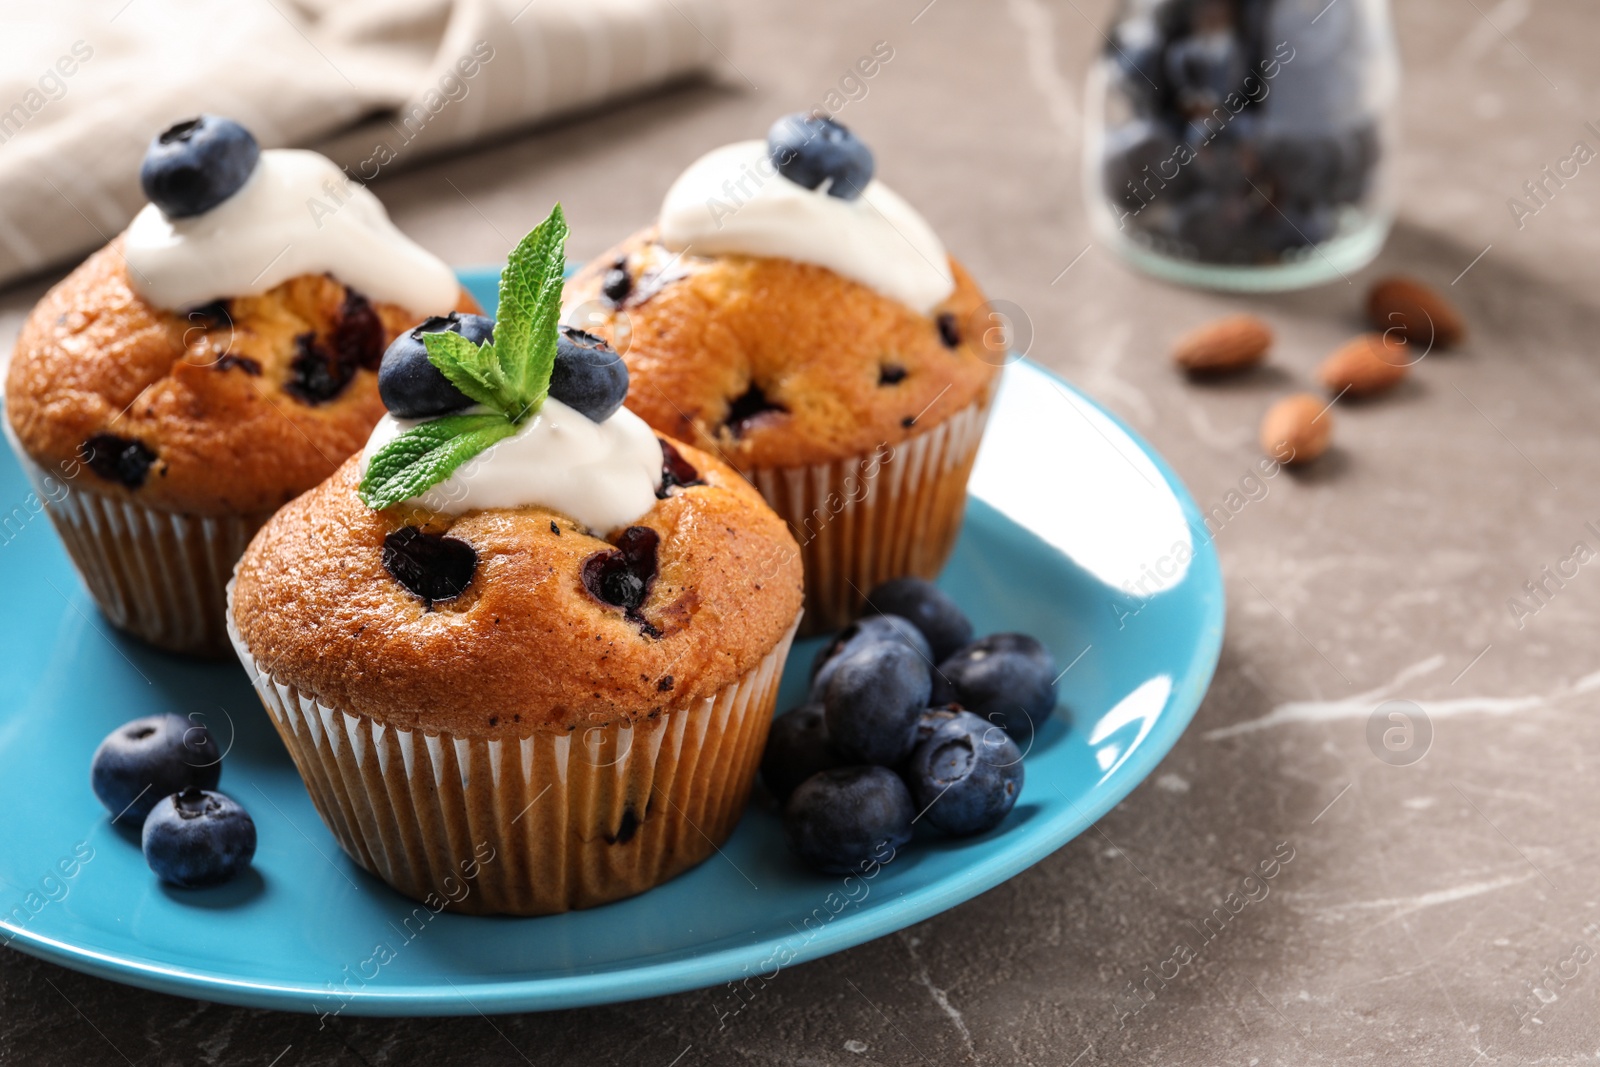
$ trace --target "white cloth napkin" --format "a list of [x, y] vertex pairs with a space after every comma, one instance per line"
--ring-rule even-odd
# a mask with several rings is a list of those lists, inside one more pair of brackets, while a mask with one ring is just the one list
[[251, 129], [264, 147], [307, 146], [325, 152], [361, 182], [441, 150], [686, 75], [718, 58], [727, 28], [719, 0], [226, 0], [0, 0], [0, 284], [81, 255], [118, 234], [144, 202], [136, 173], [151, 136], [176, 121], [204, 111], [233, 117]]

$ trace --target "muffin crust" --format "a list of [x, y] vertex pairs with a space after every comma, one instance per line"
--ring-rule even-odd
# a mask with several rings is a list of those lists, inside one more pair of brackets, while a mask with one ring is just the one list
[[[301, 275], [265, 293], [186, 313], [153, 307], [131, 288], [118, 237], [60, 282], [35, 306], [20, 334], [6, 381], [6, 413], [24, 449], [40, 467], [83, 479], [96, 490], [161, 510], [203, 515], [268, 513], [329, 476], [344, 458], [360, 449], [384, 410], [376, 389], [376, 363], [393, 337], [417, 324], [423, 317], [396, 305], [372, 302], [327, 275]], [[476, 312], [477, 304], [463, 290], [457, 309]], [[112, 455], [120, 450], [132, 461], [119, 467]]]
[[[627, 405], [657, 430], [718, 454], [740, 470], [804, 466], [868, 454], [881, 445], [897, 445], [973, 403], [995, 378], [1005, 354], [982, 295], [968, 274], [952, 260], [955, 290], [928, 316], [822, 267], [772, 257], [674, 255], [661, 246], [650, 228], [595, 259], [568, 283], [564, 304], [585, 311], [577, 325], [606, 337], [624, 356], [632, 378]], [[626, 296], [618, 293], [618, 270], [627, 275]]]
[[[637, 619], [591, 594], [581, 577], [586, 559], [613, 550], [622, 530], [602, 541], [562, 514], [538, 507], [470, 512], [455, 518], [398, 507], [377, 513], [360, 503], [358, 458], [346, 462], [329, 480], [285, 507], [257, 534], [238, 566], [231, 611], [240, 635], [256, 661], [325, 704], [397, 728], [499, 739], [633, 721], [712, 695], [755, 667], [792, 625], [802, 603], [800, 552], [784, 524], [745, 481], [716, 459], [691, 447], [677, 446], [705, 484], [675, 487], [636, 523], [660, 535], [656, 576]], [[384, 537], [411, 524], [467, 542], [478, 555], [473, 579], [458, 598], [428, 606], [390, 574], [382, 562]]]

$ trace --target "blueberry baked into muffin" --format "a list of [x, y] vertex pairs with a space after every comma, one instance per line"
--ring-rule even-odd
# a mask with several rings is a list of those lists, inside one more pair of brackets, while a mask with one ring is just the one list
[[844, 127], [826, 118], [792, 114], [774, 124], [766, 141], [739, 142], [714, 151], [692, 164], [667, 192], [658, 222], [587, 265], [567, 286], [568, 317], [610, 341], [625, 356], [633, 381], [627, 404], [657, 430], [717, 454], [749, 478], [787, 521], [801, 548], [807, 583], [806, 633], [839, 628], [857, 613], [863, 592], [892, 576], [934, 576], [948, 557], [960, 528], [967, 483], [1004, 353], [983, 295], [915, 210], [873, 176], [873, 154]]
[[412, 898], [447, 897], [458, 911], [545, 915], [643, 892], [703, 860], [729, 835], [743, 808], [759, 761], [802, 599], [800, 566], [786, 525], [730, 467], [697, 448], [665, 439], [622, 405], [630, 383], [626, 366], [599, 338], [558, 325], [565, 225], [558, 209], [515, 250], [502, 280], [498, 322], [467, 316], [427, 322], [389, 347], [378, 378], [389, 410], [362, 453], [268, 521], [240, 560], [230, 600], [236, 647], [327, 825], [354, 860]]
[[333, 162], [309, 151], [260, 150], [250, 134], [231, 120], [205, 116], [170, 128], [152, 142], [140, 175], [150, 202], [123, 232], [46, 294], [21, 330], [6, 383], [6, 429], [86, 584], [110, 621], [165, 649], [225, 656], [224, 586], [248, 539], [274, 510], [321, 481], [362, 445], [384, 410], [378, 396], [376, 367], [390, 341], [424, 317], [477, 308], [445, 264], [400, 234], [372, 194], [348, 182]]

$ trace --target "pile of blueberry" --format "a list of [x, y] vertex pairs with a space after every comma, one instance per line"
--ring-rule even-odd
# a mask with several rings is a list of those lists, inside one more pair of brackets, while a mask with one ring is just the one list
[[814, 664], [808, 702], [779, 716], [773, 723], [761, 766], [763, 781], [783, 809], [784, 834], [791, 849], [805, 862], [823, 872], [848, 873], [909, 841], [916, 821], [955, 837], [982, 833], [996, 827], [1011, 810], [1023, 785], [1023, 746], [1054, 709], [1056, 669], [1052, 655], [1034, 637], [1006, 632], [974, 640], [972, 624], [948, 596], [928, 581], [904, 577], [880, 585], [868, 595], [869, 612], [820, 651]]
[[1317, 55], [1309, 48], [1295, 49], [1267, 27], [1274, 12], [1273, 0], [1158, 0], [1131, 6], [1137, 12], [1115, 24], [1107, 40], [1108, 124], [1101, 164], [1104, 194], [1124, 230], [1143, 245], [1180, 258], [1227, 265], [1271, 264], [1338, 235], [1341, 217], [1367, 196], [1380, 152], [1375, 122], [1360, 109], [1360, 65], [1344, 54]]
[[[378, 372], [379, 393], [388, 411], [399, 418], [418, 419], [433, 418], [465, 410], [474, 402], [450, 382], [428, 358], [423, 336], [430, 333], [454, 332], [479, 345], [492, 342], [495, 321], [482, 315], [452, 312], [447, 316], [434, 316], [395, 339], [384, 354]], [[559, 328], [556, 357], [549, 384], [549, 395], [600, 423], [622, 406], [630, 381], [625, 363], [605, 340], [565, 324]]]
[[142, 850], [149, 867], [164, 881], [183, 888], [214, 886], [230, 880], [250, 865], [258, 841], [252, 818], [236, 801], [214, 790], [220, 781], [222, 753], [204, 726], [176, 714], [161, 714], [130, 721], [107, 736], [94, 754], [91, 770], [92, 789], [117, 822], [126, 819], [142, 826]]

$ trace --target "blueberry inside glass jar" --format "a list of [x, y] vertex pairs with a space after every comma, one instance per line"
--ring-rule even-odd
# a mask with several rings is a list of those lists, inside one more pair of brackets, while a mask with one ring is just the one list
[[1095, 232], [1137, 267], [1168, 280], [1211, 288], [1258, 291], [1300, 288], [1342, 278], [1370, 262], [1382, 246], [1393, 217], [1388, 185], [1399, 72], [1387, 0], [1123, 0], [1090, 76], [1085, 188]]

